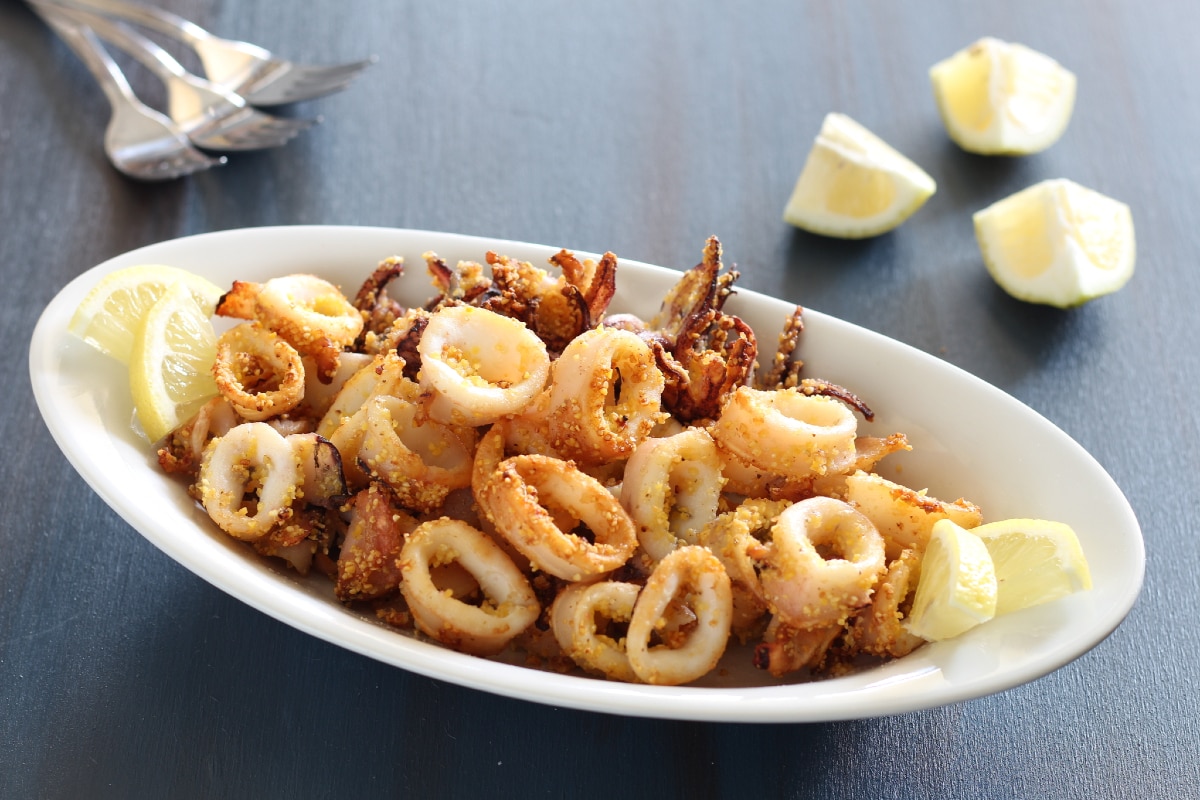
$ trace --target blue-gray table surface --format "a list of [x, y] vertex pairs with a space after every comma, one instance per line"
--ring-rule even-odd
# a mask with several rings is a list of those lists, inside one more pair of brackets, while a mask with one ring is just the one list
[[[0, 797], [491, 797], [1200, 797], [1200, 642], [1196, 510], [1200, 503], [1200, 418], [1193, 405], [1200, 369], [1194, 324], [1200, 292], [1200, 63], [1195, 42], [1200, 10], [1184, 2], [779, 2], [435, 3], [353, 0], [337, 3], [158, 1], [216, 32], [320, 63], [377, 55], [380, 60], [345, 92], [290, 109], [324, 121], [281, 150], [231, 156], [228, 166], [169, 184], [134, 184], [109, 167], [100, 145], [108, 107], [80, 62], [21, 1], [0, 2], [0, 326], [2, 372], [0, 500]], [[74, 275], [125, 250], [183, 235], [252, 226], [327, 223], [423, 228], [552, 244], [682, 268], [695, 264], [706, 235], [719, 234], [746, 287], [829, 313], [924, 349], [1001, 387], [1052, 420], [1093, 454], [1127, 495], [1144, 531], [1148, 561], [1143, 592], [1126, 621], [1095, 649], [1051, 675], [997, 695], [919, 713], [830, 724], [750, 725], [663, 721], [566, 710], [504, 698], [404, 672], [300, 633], [225, 595], [170, 560], [119, 519], [67, 464], [38, 416], [28, 378], [28, 343], [40, 311]], [[1130, 204], [1139, 238], [1137, 274], [1123, 291], [1069, 312], [1019, 303], [1000, 292], [982, 269], [969, 212], [1047, 177], [1068, 177]], [[1079, 75], [1078, 105], [1064, 138], [1042, 155], [992, 159], [965, 154], [945, 137], [926, 77], [930, 65], [985, 34], [1024, 43], [1052, 55]], [[836, 109], [864, 123], [931, 173], [940, 189], [919, 214], [892, 234], [849, 243], [796, 232], [779, 216], [823, 115]], [[146, 75], [134, 83], [156, 98]]]

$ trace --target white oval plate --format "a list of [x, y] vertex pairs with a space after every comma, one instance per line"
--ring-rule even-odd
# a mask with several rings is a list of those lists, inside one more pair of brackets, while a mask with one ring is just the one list
[[[1052, 423], [996, 388], [926, 353], [815, 311], [806, 311], [801, 352], [807, 376], [828, 379], [858, 393], [878, 414], [863, 430], [878, 435], [904, 431], [915, 449], [884, 460], [884, 475], [948, 500], [963, 496], [981, 505], [988, 520], [1027, 516], [1065, 521], [1077, 531], [1091, 566], [1094, 590], [994, 620], [955, 640], [926, 646], [907, 657], [845, 677], [788, 684], [751, 668], [747, 648], [732, 648], [717, 671], [700, 683], [679, 688], [632, 685], [547, 672], [457, 653], [398, 632], [334, 601], [329, 581], [317, 575], [306, 579], [275, 568], [216, 529], [178, 483], [159, 471], [149, 446], [135, 434], [125, 368], [67, 334], [68, 319], [86, 292], [108, 271], [140, 263], [165, 263], [197, 272], [226, 287], [235, 279], [259, 281], [291, 272], [319, 273], [352, 293], [383, 257], [402, 254], [409, 266], [400, 300], [420, 304], [434, 294], [420, 254], [431, 249], [449, 261], [482, 259], [488, 249], [542, 265], [557, 248], [431, 232], [372, 228], [307, 226], [248, 229], [199, 235], [144, 247], [105, 262], [72, 280], [45, 309], [34, 332], [30, 353], [31, 381], [42, 416], [66, 457], [100, 496], [141, 534], [186, 568], [233, 596], [304, 632], [406, 670], [486, 691], [558, 706], [640, 716], [717, 721], [788, 722], [862, 718], [928, 708], [988, 695], [1043, 676], [1088, 651], [1116, 628], [1136, 600], [1144, 574], [1144, 547], [1138, 523], [1119, 487], [1093, 458]], [[612, 310], [651, 315], [678, 272], [622, 260]], [[726, 306], [751, 324], [768, 351], [792, 305], [741, 290]]]

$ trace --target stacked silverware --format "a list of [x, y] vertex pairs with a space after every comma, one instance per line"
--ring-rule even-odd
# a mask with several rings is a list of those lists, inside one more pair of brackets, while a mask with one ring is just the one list
[[[28, 0], [30, 5], [78, 55], [98, 81], [113, 110], [105, 133], [105, 150], [114, 167], [130, 177], [143, 180], [167, 180], [226, 163], [227, 157], [220, 152], [253, 150], [281, 146], [320, 120], [278, 117], [261, 109], [317, 98], [341, 90], [375, 59], [330, 66], [303, 65], [289, 61], [251, 43], [221, 38], [171, 12], [122, 0]], [[166, 87], [165, 113], [150, 107], [136, 96], [120, 67], [104, 46], [107, 42], [146, 66]], [[139, 31], [139, 27], [175, 39], [195, 52], [205, 76], [194, 75], [160, 45]]]

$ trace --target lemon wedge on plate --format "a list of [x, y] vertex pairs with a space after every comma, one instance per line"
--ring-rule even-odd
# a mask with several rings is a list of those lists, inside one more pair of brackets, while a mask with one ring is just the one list
[[997, 581], [996, 615], [1000, 615], [1053, 600], [1077, 592], [1090, 589], [1092, 584], [1088, 563], [1074, 531], [1066, 524], [1044, 520], [1012, 519], [991, 523], [975, 528], [971, 532], [982, 540], [992, 558]]
[[148, 440], [156, 442], [193, 415], [203, 403], [217, 394], [217, 387], [211, 373], [216, 353], [216, 335], [212, 325], [210, 309], [202, 307], [196, 300], [189, 285], [183, 282], [172, 284], [146, 313], [134, 335], [129, 365], [130, 386], [138, 420]]
[[222, 293], [221, 289], [202, 277], [178, 268], [164, 265], [139, 265], [118, 270], [106, 276], [87, 294], [74, 313], [68, 325], [69, 331], [102, 352], [128, 365], [135, 334], [145, 315], [173, 284], [182, 283], [188, 287], [196, 301], [207, 314], [211, 314]]
[[911, 633], [928, 641], [938, 641], [955, 637], [995, 616], [997, 601], [997, 579], [989, 551], [980, 538], [948, 519], [942, 519], [935, 524], [922, 561], [920, 577], [910, 612], [905, 624]]
[[1132, 218], [1129, 206], [1063, 178], [1040, 182], [974, 214], [974, 227], [985, 265], [996, 282], [1012, 296], [1022, 300], [1067, 308], [1118, 290], [1129, 280], [1134, 271], [1136, 248]]
[[843, 114], [831, 113], [826, 116], [782, 216], [786, 222], [813, 233], [840, 238], [865, 238], [890, 231], [906, 220], [937, 190], [934, 180], [916, 165], [866, 128]]
[[929, 73], [936, 101], [948, 134], [963, 150], [984, 155], [1021, 155], [1035, 153], [1047, 148], [1059, 139], [1067, 127], [1073, 110], [1076, 92], [1076, 76], [1052, 58], [1023, 45], [986, 37], [933, 66]]

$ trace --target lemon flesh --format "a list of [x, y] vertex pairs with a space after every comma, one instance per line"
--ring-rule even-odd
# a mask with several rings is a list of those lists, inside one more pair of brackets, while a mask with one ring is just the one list
[[997, 580], [990, 554], [980, 538], [948, 519], [942, 519], [935, 524], [922, 561], [920, 577], [910, 612], [905, 624], [912, 634], [928, 641], [939, 641], [955, 637], [994, 617], [997, 603]]
[[997, 581], [996, 615], [1000, 615], [1048, 602], [1073, 593], [1090, 589], [1092, 584], [1088, 563], [1074, 531], [1066, 524], [1042, 520], [1013, 519], [986, 524], [972, 530], [983, 542], [992, 558]]
[[1137, 256], [1132, 215], [1127, 205], [1063, 178], [1040, 182], [974, 214], [974, 228], [985, 265], [996, 282], [1012, 296], [1025, 301], [1070, 308], [1119, 289], [1132, 277]]
[[87, 294], [74, 313], [68, 325], [69, 331], [97, 349], [128, 365], [136, 332], [146, 314], [173, 284], [181, 283], [188, 287], [196, 301], [207, 314], [211, 314], [222, 293], [220, 288], [203, 278], [187, 271], [166, 265], [139, 265], [112, 272], [104, 278]]
[[1076, 76], [1052, 58], [1022, 45], [985, 37], [932, 67], [929, 73], [936, 101], [948, 134], [963, 150], [984, 155], [1023, 155], [1042, 151], [1058, 140], [1066, 130], [1072, 114], [1076, 95]]
[[205, 401], [217, 395], [217, 387], [211, 373], [216, 353], [216, 336], [209, 311], [198, 304], [186, 282], [170, 285], [162, 297], [149, 308], [134, 336], [129, 366], [130, 386], [138, 421], [150, 442], [156, 442], [196, 413]]
[[843, 114], [831, 113], [826, 116], [782, 216], [786, 222], [813, 233], [840, 238], [863, 238], [878, 235], [896, 228], [917, 210], [936, 190], [935, 181], [915, 164], [867, 129]]

